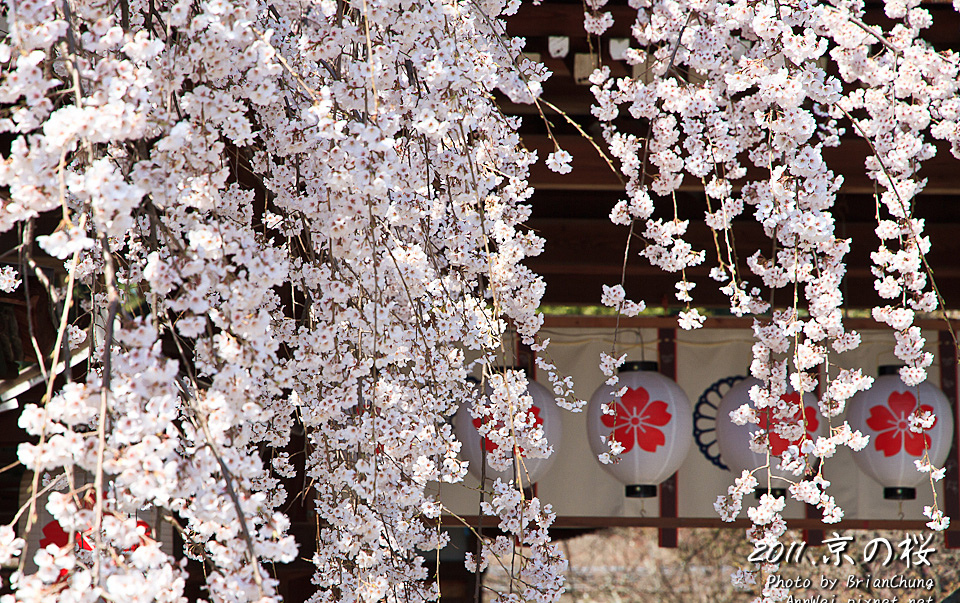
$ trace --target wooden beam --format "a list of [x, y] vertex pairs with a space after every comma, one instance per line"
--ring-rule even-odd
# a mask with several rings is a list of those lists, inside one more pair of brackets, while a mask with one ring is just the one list
[[[623, 191], [625, 187], [620, 177], [603, 158], [594, 143], [610, 156], [601, 137], [596, 136], [592, 142], [579, 135], [567, 134], [554, 136], [556, 144], [546, 134], [522, 134], [523, 143], [528, 149], [537, 151], [540, 161], [531, 167], [529, 183], [536, 189], [580, 191], [588, 190]], [[859, 137], [843, 140], [840, 147], [823, 149], [823, 158], [835, 174], [844, 176], [841, 194], [872, 194], [877, 190], [875, 182], [867, 176], [864, 165], [865, 159], [870, 152], [870, 145]], [[945, 148], [940, 150], [935, 157], [923, 163], [919, 176], [929, 180], [922, 194], [960, 194], [960, 186], [957, 181], [958, 162]], [[554, 151], [557, 144], [573, 156], [570, 174], [560, 175], [549, 170], [544, 163], [547, 154]], [[704, 185], [687, 174], [680, 187], [681, 191], [701, 192]], [[759, 168], [748, 167], [747, 179], [761, 180], [769, 175]]]
[[[588, 37], [583, 27], [584, 9], [582, 4], [545, 3], [538, 5], [525, 3], [521, 5], [516, 14], [505, 18], [507, 35], [527, 38], [557, 36], [566, 36], [572, 39]], [[956, 33], [960, 26], [960, 16], [953, 10], [949, 0], [942, 2], [923, 1], [924, 8], [930, 11], [933, 19], [932, 26], [922, 32], [923, 39], [938, 47], [956, 47], [958, 40]], [[632, 38], [631, 29], [636, 19], [637, 11], [624, 3], [613, 2], [603, 7], [602, 12], [610, 11], [615, 23], [599, 39], [620, 38]], [[877, 24], [888, 30], [894, 23], [885, 17], [881, 3], [870, 3], [863, 20], [869, 24]]]
[[[544, 37], [562, 35], [570, 37], [587, 37], [583, 26], [584, 20], [584, 6], [580, 4], [563, 4], [547, 3], [536, 5], [526, 3], [521, 5], [516, 14], [506, 18], [507, 32], [510, 36], [529, 37]], [[631, 27], [636, 19], [637, 11], [629, 6], [611, 4], [604, 7], [603, 11], [610, 11], [614, 19], [614, 25], [604, 33], [604, 37], [631, 37]]]
[[[601, 219], [532, 219], [529, 224], [533, 231], [547, 239], [544, 253], [527, 261], [528, 267], [545, 277], [548, 285], [544, 304], [597, 304], [603, 285], [619, 284], [628, 230]], [[875, 225], [867, 223], [844, 223], [838, 229], [840, 235], [853, 240], [844, 287], [845, 306], [849, 308], [869, 308], [883, 302], [874, 290], [869, 256], [876, 248]], [[960, 267], [955, 260], [960, 254], [960, 242], [955, 224], [934, 223], [927, 225], [926, 232], [931, 238], [932, 248], [927, 258], [935, 273], [936, 280], [949, 308], [960, 308]], [[636, 256], [644, 243], [638, 239], [631, 244], [624, 285], [630, 298], [647, 301], [648, 306], [674, 307], [680, 304], [674, 297], [676, 277], [650, 265], [646, 259]], [[734, 230], [741, 269], [747, 271], [744, 259], [758, 250], [769, 257], [771, 245], [758, 223], [744, 220], [736, 223]], [[718, 290], [717, 284], [706, 275], [715, 260], [709, 259], [706, 264], [688, 269], [686, 277], [699, 285], [693, 292], [694, 304], [704, 306], [727, 306], [729, 301]], [[714, 255], [712, 234], [703, 223], [691, 223], [686, 239], [696, 249], [707, 250], [708, 259]], [[748, 281], [758, 286], [760, 281], [747, 273]]]
[[[676, 334], [677, 326], [658, 329], [658, 341], [657, 345], [659, 372], [672, 381], [677, 381], [677, 353]], [[661, 518], [673, 518], [678, 516], [678, 472], [675, 472], [659, 485], [659, 509]], [[678, 548], [678, 536], [676, 528], [659, 528], [658, 535], [658, 545], [662, 548]]]
[[[532, 219], [597, 219], [607, 222], [611, 209], [624, 195], [622, 190], [596, 190], [574, 191], [558, 189], [536, 189], [529, 201], [533, 211], [531, 215]], [[839, 195], [832, 210], [841, 236], [848, 236], [847, 229], [849, 224], [864, 223], [875, 226], [876, 199], [873, 194], [844, 194]], [[923, 193], [915, 199], [915, 215], [925, 219], [927, 225], [944, 224], [956, 224], [960, 229], [960, 213], [957, 208], [959, 194], [931, 194]], [[706, 206], [703, 191], [677, 192], [676, 200], [679, 219], [688, 219], [694, 222], [702, 222]], [[747, 208], [743, 216], [734, 222], [737, 224], [752, 221], [752, 208]], [[672, 200], [658, 200], [658, 205], [672, 209]], [[665, 213], [661, 208], [658, 215]]]
[[[556, 135], [553, 140], [546, 135], [536, 134], [523, 134], [522, 138], [524, 146], [531, 150], [536, 150], [540, 160], [531, 167], [529, 182], [534, 189], [595, 190], [625, 190], [625, 185], [618, 172], [611, 168], [594, 145], [594, 141], [609, 157], [603, 137], [596, 136], [593, 143], [579, 135]], [[546, 167], [544, 162], [547, 155], [555, 150], [557, 145], [571, 154], [573, 158], [571, 173], [560, 176]]]
[[[604, 219], [530, 219], [529, 227], [547, 240], [544, 254], [530, 259], [528, 265], [535, 266], [543, 273], [595, 273], [620, 274], [629, 229]], [[956, 235], [958, 224], [931, 223], [926, 225], [925, 234], [931, 238], [932, 247], [926, 258], [939, 278], [952, 279], [960, 277], [960, 267], [955, 260], [960, 254], [960, 241]], [[858, 278], [870, 277], [870, 254], [875, 251], [879, 242], [875, 234], [875, 222], [840, 223], [836, 228], [839, 237], [852, 239], [851, 250], [847, 256], [848, 274]], [[743, 269], [747, 257], [759, 250], [763, 256], [771, 256], [772, 244], [759, 223], [749, 219], [734, 221], [733, 229], [738, 257]], [[697, 250], [706, 250], [709, 265], [716, 255], [712, 231], [703, 223], [691, 221], [685, 239]], [[635, 257], [643, 248], [644, 242], [637, 236], [633, 242], [628, 260], [628, 273], [641, 274], [661, 273], [661, 269], [650, 266], [646, 259]], [[709, 267], [699, 266], [687, 271], [695, 275], [706, 275]]]
[[[940, 334], [939, 342], [940, 384], [941, 389], [953, 407], [955, 416], [960, 416], [960, 403], [958, 399], [957, 366], [958, 366], [957, 345], [949, 331], [943, 330]], [[954, 518], [960, 516], [960, 460], [958, 440], [958, 426], [955, 422], [952, 443], [944, 465], [946, 472], [944, 483], [944, 503], [943, 510], [949, 517]], [[947, 533], [945, 539], [946, 548], [953, 549], [960, 548], [960, 533]]]
[[[749, 520], [741, 519], [731, 522], [725, 522], [718, 517], [655, 517], [641, 516], [621, 517], [593, 516], [558, 516], [551, 528], [590, 528], [635, 527], [668, 529], [721, 528], [748, 529], [751, 525]], [[786, 518], [788, 529], [820, 529], [827, 528], [832, 531], [859, 530], [880, 530], [917, 531], [926, 530], [926, 520], [904, 520], [850, 519], [831, 524], [824, 524], [821, 520], [802, 518]], [[441, 526], [452, 527], [473, 526], [478, 524], [478, 516], [455, 517], [446, 515], [441, 517]], [[947, 532], [960, 531], [960, 526], [952, 525]], [[491, 518], [487, 517], [484, 522], [489, 523]]]
[[[558, 315], [544, 315], [543, 328], [600, 328], [611, 329], [617, 327], [618, 319], [614, 316]], [[677, 326], [677, 318], [673, 316], [638, 316], [636, 317], [619, 317], [619, 327], [625, 329], [650, 328], [671, 328]], [[753, 317], [730, 317], [706, 317], [703, 327], [709, 329], [752, 329]], [[862, 331], [890, 331], [890, 328], [875, 321], [871, 318], [848, 317], [843, 321], [847, 328]], [[934, 319], [919, 319], [914, 323], [922, 329], [939, 331], [947, 328], [947, 321]], [[960, 320], [951, 320], [950, 323], [956, 331], [960, 325]]]

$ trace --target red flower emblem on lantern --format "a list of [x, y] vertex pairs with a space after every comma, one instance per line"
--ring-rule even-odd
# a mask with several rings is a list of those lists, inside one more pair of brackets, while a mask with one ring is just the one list
[[[883, 452], [885, 456], [893, 456], [899, 453], [902, 447], [909, 455], [919, 457], [930, 447], [930, 437], [924, 433], [918, 433], [910, 430], [910, 417], [917, 408], [917, 401], [913, 394], [908, 391], [904, 392], [894, 392], [890, 394], [886, 405], [880, 404], [871, 407], [869, 417], [866, 421], [867, 425], [877, 433], [874, 439], [874, 445], [876, 449]], [[918, 410], [932, 412], [932, 407], [928, 405], [921, 405]]]
[[[39, 541], [39, 545], [44, 548], [52, 543], [59, 548], [65, 548], [69, 543], [69, 535], [55, 519], [43, 527], [42, 532], [44, 537]], [[75, 546], [81, 550], [93, 550], [93, 545], [91, 541], [92, 528], [89, 528], [83, 532], [75, 532]], [[145, 522], [139, 519], [136, 526], [144, 528], [144, 533], [148, 539], [152, 536], [152, 528]], [[137, 543], [124, 551], [134, 551], [141, 545]]]
[[[58, 521], [54, 520], [45, 525], [42, 530], [44, 538], [39, 541], [40, 546], [44, 548], [52, 543], [61, 549], [69, 544], [69, 534], [64, 530]], [[77, 544], [81, 550], [93, 550], [82, 533], [77, 533]]]
[[[538, 426], [542, 425], [544, 421], [540, 415], [541, 409], [536, 406], [532, 406], [528, 412], [534, 416], [534, 424]], [[485, 451], [488, 453], [492, 452], [498, 448], [498, 445], [489, 438], [484, 438], [485, 442]], [[473, 418], [472, 422], [475, 428], [479, 429], [481, 425], [489, 421], [489, 416], [485, 416], [482, 418]], [[498, 421], [494, 429], [500, 429], [503, 425], [503, 421]], [[523, 452], [523, 447], [518, 447], [518, 451], [522, 456]]]
[[[816, 432], [819, 424], [816, 415], [816, 410], [811, 406], [802, 406], [801, 395], [797, 392], [781, 395], [781, 399], [794, 407], [796, 412], [790, 417], [786, 418], [774, 417], [771, 422], [770, 417], [773, 411], [766, 409], [760, 412], [759, 421], [760, 428], [768, 431], [771, 454], [779, 457], [791, 445], [799, 445], [801, 439], [811, 439], [811, 433]], [[803, 410], [802, 418], [806, 424], [806, 432], [802, 438], [790, 441], [786, 439], [771, 429], [777, 425], [785, 422], [798, 423], [801, 419], [801, 406]]]
[[672, 417], [668, 411], [666, 402], [660, 400], [652, 401], [646, 389], [640, 387], [629, 388], [615, 405], [613, 415], [605, 414], [601, 417], [602, 423], [609, 428], [614, 428], [610, 438], [623, 446], [623, 452], [627, 453], [636, 445], [646, 452], [655, 452], [658, 447], [665, 444], [665, 436], [659, 428], [667, 425]]

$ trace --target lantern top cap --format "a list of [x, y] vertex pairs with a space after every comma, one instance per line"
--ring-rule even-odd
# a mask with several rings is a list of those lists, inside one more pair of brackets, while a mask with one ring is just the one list
[[883, 376], [898, 375], [900, 369], [905, 365], [901, 364], [889, 364], [887, 365], [880, 365], [878, 368], [878, 376]]
[[658, 371], [658, 363], [655, 361], [628, 361], [619, 367], [618, 373], [642, 371], [650, 371], [654, 372]]

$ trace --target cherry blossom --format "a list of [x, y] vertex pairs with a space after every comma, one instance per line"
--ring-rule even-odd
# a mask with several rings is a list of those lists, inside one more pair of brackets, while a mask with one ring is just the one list
[[560, 174], [565, 174], [573, 170], [570, 164], [572, 157], [567, 151], [562, 150], [558, 150], [549, 154], [546, 160], [546, 164], [549, 169]]
[[[129, 518], [147, 506], [180, 531], [187, 553], [205, 565], [205, 598], [232, 603], [279, 600], [270, 564], [290, 562], [299, 554], [284, 509], [301, 494], [318, 520], [313, 601], [429, 601], [440, 597], [422, 556], [447, 544], [434, 522], [443, 512], [435, 484], [461, 482], [467, 470], [449, 420], [462, 401], [490, 422], [527, 415], [526, 377], [494, 374], [509, 337], [546, 350], [537, 338], [544, 282], [523, 263], [543, 250], [543, 241], [523, 225], [530, 213], [527, 174], [536, 157], [519, 143], [518, 119], [504, 115], [493, 101], [496, 92], [522, 103], [536, 102], [546, 70], [521, 55], [523, 41], [504, 36], [504, 21], [518, 3], [302, 3], [247, 0], [120, 2], [35, 0], [17, 5], [0, 49], [0, 99], [11, 109], [0, 125], [13, 141], [0, 166], [0, 182], [10, 193], [0, 212], [0, 229], [25, 232], [23, 266], [3, 268], [0, 284], [7, 292], [32, 273], [28, 256], [42, 254], [63, 262], [64, 282], [48, 282], [50, 298], [60, 300], [60, 342], [91, 354], [87, 374], [48, 391], [45, 405], [25, 405], [20, 421], [33, 439], [18, 448], [36, 498], [52, 477], [64, 488], [48, 497], [55, 523], [29, 526], [50, 544], [37, 552], [4, 539], [0, 555], [35, 560], [12, 584], [15, 601], [90, 600], [180, 601], [185, 570]], [[526, 585], [525, 599], [551, 603], [562, 593], [564, 558], [549, 539], [550, 509], [501, 485], [490, 512], [518, 542], [516, 580]], [[532, 414], [489, 439], [501, 451], [516, 447], [544, 456], [552, 451]], [[569, 379], [541, 365], [563, 406], [577, 408]], [[310, 492], [287, 492], [281, 480], [296, 472], [309, 476]], [[473, 357], [491, 396], [467, 383]], [[558, 149], [548, 162], [569, 172], [570, 155]], [[37, 232], [38, 216], [58, 218], [57, 227]], [[286, 450], [298, 436], [303, 454]], [[58, 345], [53, 360], [61, 363], [66, 345]]]
[[[640, 260], [676, 274], [679, 327], [696, 329], [703, 321], [688, 268], [706, 263], [735, 315], [755, 317], [752, 375], [764, 383], [751, 393], [752, 405], [735, 412], [736, 422], [796, 427], [795, 409], [778, 402], [789, 386], [802, 393], [818, 388], [817, 372], [824, 374], [818, 414], [803, 419], [827, 422], [827, 436], [786, 447], [787, 464], [799, 470], [797, 482], [786, 480], [792, 496], [821, 507], [826, 521], [838, 521], [843, 515], [822, 478], [823, 463], [809, 476], [805, 457], [831, 458], [839, 445], [861, 450], [868, 439], [840, 419], [849, 398], [872, 385], [867, 367], [841, 368], [837, 356], [858, 348], [861, 336], [845, 326], [843, 285], [851, 242], [839, 234], [832, 208], [844, 179], [827, 163], [824, 151], [852, 135], [865, 139], [871, 150], [863, 169], [875, 181], [878, 247], [871, 255], [877, 298], [873, 319], [892, 329], [902, 380], [910, 387], [923, 381], [933, 358], [915, 321], [918, 314], [936, 311], [942, 304], [924, 260], [931, 247], [922, 220], [913, 213], [926, 182], [918, 176], [921, 165], [938, 152], [933, 140], [949, 141], [952, 153], [960, 159], [959, 59], [953, 51], [938, 51], [921, 37], [933, 21], [929, 10], [918, 3], [885, 2], [888, 26], [865, 25], [866, 4], [859, 2], [816, 3], [803, 0], [752, 3], [735, 0], [684, 2], [654, 0], [634, 3], [633, 46], [624, 53], [628, 63], [644, 66], [644, 76], [614, 77], [601, 66], [591, 79], [595, 111], [611, 153], [620, 163], [628, 197], [611, 208], [610, 221], [629, 228], [627, 248], [641, 235]], [[714, 233], [714, 248], [697, 250], [685, 240], [689, 223], [679, 215], [675, 195], [682, 183], [703, 185], [703, 223]], [[894, 417], [889, 436], [873, 444], [891, 447], [924, 442], [918, 432], [931, 416]], [[783, 533], [774, 507], [768, 501], [748, 511], [756, 524], [747, 535], [756, 542]], [[738, 259], [737, 222], [756, 220], [769, 242]], [[733, 488], [715, 504], [724, 520], [735, 517], [743, 505], [739, 486]], [[645, 137], [621, 126], [624, 112], [647, 125]], [[753, 440], [753, 449], [772, 454], [773, 437]], [[944, 526], [936, 503], [927, 515], [931, 526]], [[763, 601], [780, 600], [785, 592], [761, 591]], [[596, 15], [588, 26], [599, 29]], [[767, 472], [767, 487], [776, 486]]]
[[[793, 414], [785, 418], [773, 417], [771, 411], [767, 410], [759, 412], [759, 427], [768, 433], [770, 451], [773, 456], [781, 456], [790, 445], [797, 445], [803, 440], [810, 440], [810, 434], [818, 430], [819, 420], [816, 416], [816, 410], [811, 406], [802, 406], [799, 392], [793, 392], [780, 397], [795, 410]], [[783, 437], [777, 430], [777, 426], [785, 424], [796, 424], [799, 420], [804, 428], [804, 433], [801, 437], [789, 439]]]
[[[204, 562], [209, 600], [276, 602], [278, 587], [267, 566], [294, 560], [299, 552], [282, 509], [291, 497], [280, 481], [294, 470], [310, 475], [310, 502], [318, 519], [313, 601], [429, 601], [440, 597], [421, 556], [447, 543], [432, 523], [443, 510], [430, 485], [459, 482], [467, 471], [448, 420], [464, 401], [484, 426], [519, 417], [514, 430], [491, 429], [492, 457], [516, 446], [544, 455], [551, 449], [530, 414], [525, 376], [495, 372], [510, 336], [545, 352], [538, 336], [544, 281], [523, 263], [545, 244], [527, 228], [530, 166], [538, 159], [520, 144], [519, 118], [503, 115], [493, 100], [498, 93], [516, 103], [537, 103], [547, 71], [521, 54], [523, 41], [503, 34], [519, 2], [293, 2], [32, 0], [18, 3], [0, 47], [0, 99], [9, 109], [0, 124], [12, 143], [0, 166], [0, 183], [9, 193], [0, 212], [0, 230], [25, 232], [22, 265], [0, 270], [0, 289], [8, 293], [35, 276], [30, 259], [40, 252], [63, 263], [64, 281], [43, 283], [62, 311], [53, 366], [84, 345], [91, 355], [86, 376], [47, 386], [44, 405], [25, 405], [19, 422], [33, 439], [19, 447], [19, 459], [32, 474], [33, 502], [51, 478], [63, 488], [46, 505], [63, 532], [86, 545], [27, 550], [7, 526], [0, 530], [0, 558], [29, 558], [37, 568], [15, 574], [7, 601], [181, 600], [185, 571], [130, 518], [146, 506], [175, 522], [190, 554]], [[960, 60], [922, 41], [931, 14], [920, 5], [887, 2], [888, 29], [863, 26], [864, 3], [651, 0], [630, 4], [637, 12], [627, 62], [652, 64], [652, 78], [615, 77], [604, 67], [589, 77], [601, 130], [626, 179], [625, 198], [611, 209], [611, 219], [644, 240], [640, 259], [677, 275], [681, 327], [698, 328], [705, 322], [688, 269], [704, 265], [737, 315], [755, 317], [752, 374], [763, 382], [738, 418], [752, 423], [796, 420], [779, 396], [815, 388], [806, 372], [827, 367], [819, 409], [829, 434], [784, 453], [827, 460], [840, 445], [862, 450], [867, 439], [838, 420], [848, 399], [872, 383], [861, 369], [837, 369], [836, 355], [855, 349], [861, 338], [844, 324], [842, 286], [851, 242], [839, 234], [833, 208], [842, 181], [823, 157], [847, 135], [861, 136], [872, 146], [864, 171], [876, 182], [879, 244], [871, 256], [878, 300], [873, 316], [894, 331], [905, 384], [920, 383], [932, 362], [915, 318], [942, 305], [924, 263], [931, 244], [913, 203], [926, 184], [917, 174], [942, 141], [960, 158]], [[478, 571], [500, 556], [515, 556], [514, 592], [494, 593], [495, 600], [555, 602], [562, 592], [565, 561], [548, 534], [554, 511], [503, 482], [495, 484], [480, 512], [494, 517], [505, 536], [483, 540], [468, 565]], [[659, 429], [671, 419], [654, 400], [639, 399], [605, 417], [613, 431], [607, 461], [630, 446], [657, 448]], [[672, 196], [687, 178], [704, 186], [704, 225], [717, 236], [714, 250], [696, 249], [685, 239], [691, 223], [675, 211]], [[750, 510], [752, 540], [768, 542], [784, 532], [783, 499], [765, 496]], [[790, 495], [816, 505], [831, 522], [843, 517], [820, 470], [791, 484]], [[742, 218], [756, 221], [771, 244], [739, 259], [731, 231]], [[735, 518], [760, 480], [742, 474], [716, 504], [724, 519]], [[597, 37], [614, 23], [602, 0], [589, 0], [583, 23]], [[626, 316], [643, 311], [619, 283], [603, 291], [603, 302]], [[563, 407], [576, 409], [571, 382], [538, 358]], [[544, 161], [558, 173], [571, 171], [571, 154], [557, 147]], [[897, 440], [909, 444], [933, 417], [917, 414]], [[602, 371], [612, 382], [624, 356], [617, 349], [602, 357]], [[644, 120], [650, 135], [618, 131], [617, 117]], [[306, 450], [295, 463], [282, 455], [297, 433]], [[949, 521], [935, 503], [925, 515], [940, 529]], [[60, 220], [49, 232], [35, 232], [40, 215]], [[465, 380], [473, 366], [485, 382], [478, 388]]]
[[18, 275], [17, 270], [10, 266], [2, 266], [0, 269], [0, 291], [8, 292], [13, 292], [22, 282]]
[[[532, 421], [535, 426], [542, 426], [544, 421], [540, 415], [541, 409], [536, 406], [532, 406], [528, 412], [528, 417], [533, 417], [528, 419], [528, 422]], [[484, 447], [486, 452], [493, 452], [500, 446], [489, 438], [484, 438]], [[488, 423], [490, 419], [486, 418], [473, 418], [472, 422], [475, 427], [479, 429], [484, 423]], [[497, 430], [503, 427], [503, 423], [497, 423], [490, 429]], [[518, 451], [522, 456], [523, 452], [523, 447], [518, 447]]]

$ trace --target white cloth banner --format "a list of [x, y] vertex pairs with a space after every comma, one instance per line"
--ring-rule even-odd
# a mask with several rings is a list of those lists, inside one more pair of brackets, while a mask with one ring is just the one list
[[[630, 517], [644, 515], [652, 517], [659, 514], [658, 499], [625, 499], [623, 485], [602, 469], [590, 449], [586, 435], [586, 414], [563, 411], [563, 441], [554, 464], [537, 485], [537, 493], [544, 502], [552, 504], [558, 516]], [[695, 407], [699, 398], [714, 383], [727, 377], [746, 374], [751, 360], [752, 332], [746, 329], [701, 329], [694, 331], [677, 331], [677, 380]], [[613, 334], [612, 329], [574, 329], [544, 328], [541, 336], [550, 338], [549, 356], [562, 373], [573, 376], [578, 397], [586, 401], [605, 379], [598, 368], [600, 352], [612, 352]], [[842, 449], [826, 464], [825, 477], [832, 482], [829, 492], [833, 494], [849, 519], [897, 519], [901, 510], [897, 500], [884, 500], [882, 486], [856, 468], [849, 449]], [[678, 473], [678, 515], [682, 517], [717, 518], [712, 504], [733, 482], [735, 476], [711, 463], [694, 444]], [[862, 331], [863, 344], [856, 350], [840, 355], [833, 354], [830, 359], [844, 368], [861, 368], [867, 376], [876, 376], [878, 365], [899, 364], [893, 353], [895, 343], [892, 331]], [[617, 345], [618, 354], [626, 353], [629, 360], [657, 360], [657, 329], [621, 329]], [[444, 484], [440, 487], [441, 501], [457, 515], [477, 515], [479, 499], [475, 479], [468, 477], [467, 486]], [[903, 502], [904, 519], [923, 519], [922, 508], [933, 503], [930, 488], [922, 484], [917, 489], [917, 500]], [[806, 506], [788, 498], [784, 517], [804, 517]], [[928, 371], [928, 381], [937, 387], [941, 384], [938, 356]], [[936, 354], [938, 332], [928, 330], [926, 350]], [[943, 497], [941, 481], [938, 485], [938, 496]]]

